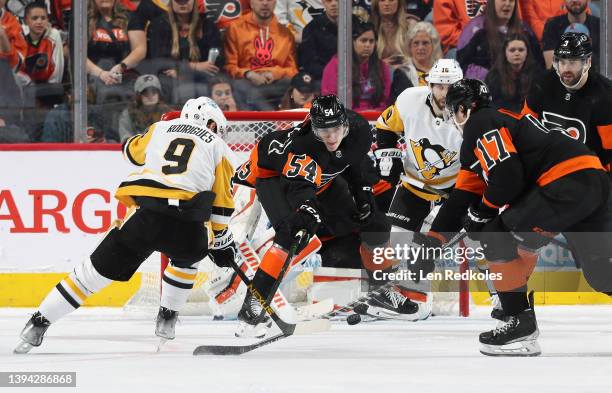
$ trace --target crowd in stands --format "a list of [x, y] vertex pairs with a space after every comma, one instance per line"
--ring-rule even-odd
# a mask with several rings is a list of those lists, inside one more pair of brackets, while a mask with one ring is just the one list
[[[338, 87], [337, 29], [341, 3], [335, 0], [87, 0], [87, 59], [88, 141], [119, 142], [136, 133], [141, 132], [162, 113], [179, 107], [191, 97], [206, 95], [212, 97], [224, 111], [294, 109], [307, 107], [317, 94], [337, 93]], [[428, 72], [439, 57], [457, 58], [467, 77], [485, 80], [490, 87], [496, 105], [518, 112], [531, 83], [551, 68], [553, 51], [564, 31], [586, 32], [593, 40], [595, 69], [599, 63], [599, 23], [597, 3], [586, 0], [352, 0], [352, 108], [358, 110], [384, 110], [405, 88], [426, 85]], [[43, 142], [72, 142], [74, 138], [71, 113], [73, 100], [71, 58], [72, 0], [0, 0], [0, 143]]]

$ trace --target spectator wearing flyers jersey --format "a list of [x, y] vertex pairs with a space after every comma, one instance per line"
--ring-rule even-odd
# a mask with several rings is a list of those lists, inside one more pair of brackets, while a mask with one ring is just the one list
[[282, 96], [289, 86], [291, 78], [298, 72], [295, 57], [295, 49], [294, 38], [290, 31], [278, 22], [273, 12], [275, 5], [275, 0], [251, 0], [251, 7], [252, 11], [244, 15], [230, 25], [226, 31], [225, 52], [226, 61], [225, 70], [235, 81], [234, 86], [239, 105], [254, 110], [274, 110], [278, 105]]
[[25, 57], [27, 45], [22, 33], [22, 28], [15, 16], [5, 8], [6, 0], [0, 0], [0, 59], [6, 59], [10, 67], [14, 70], [18, 70]]
[[440, 35], [443, 51], [447, 53], [447, 57], [454, 57], [459, 37], [465, 26], [474, 18], [483, 14], [486, 6], [487, 0], [435, 0], [433, 4], [433, 23]]
[[25, 22], [28, 28], [29, 32], [25, 37], [28, 45], [26, 59], [19, 70], [26, 74], [33, 83], [61, 83], [64, 70], [64, 63], [63, 46], [59, 31], [49, 25], [49, 17], [46, 6], [43, 2], [37, 1], [27, 5], [25, 11]]
[[545, 24], [548, 19], [565, 13], [566, 9], [565, 4], [565, 0], [548, 0], [526, 1], [519, 1], [519, 7], [522, 19], [530, 26], [541, 42]]

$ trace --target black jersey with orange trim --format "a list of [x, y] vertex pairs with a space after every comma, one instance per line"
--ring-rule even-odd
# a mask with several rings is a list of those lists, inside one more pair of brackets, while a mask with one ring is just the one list
[[612, 81], [591, 69], [586, 84], [579, 90], [570, 92], [562, 85], [555, 71], [551, 70], [540, 80], [534, 81], [525, 102], [523, 109], [523, 114], [531, 114], [539, 119], [546, 128], [560, 132], [587, 145], [594, 152], [598, 155], [604, 165], [608, 167], [612, 160]]
[[369, 123], [360, 115], [348, 110], [349, 132], [335, 152], [329, 152], [323, 143], [314, 137], [308, 120], [292, 130], [273, 132], [263, 137], [251, 154], [250, 160], [238, 167], [233, 182], [253, 186], [256, 178], [280, 177], [289, 185], [288, 200], [294, 208], [306, 200], [315, 198], [316, 194], [325, 190], [337, 176], [342, 175], [350, 185], [356, 187], [375, 184], [378, 180], [368, 153], [372, 144], [373, 137]]
[[[432, 232], [452, 232], [460, 229], [461, 219], [470, 203], [477, 201], [476, 196], [480, 197], [482, 203], [492, 208], [499, 208], [511, 204], [526, 192], [536, 186], [544, 186], [568, 174], [585, 169], [604, 169], [597, 156], [583, 144], [556, 132], [547, 129], [536, 119], [529, 114], [519, 118], [486, 106], [471, 115], [464, 128], [463, 141], [460, 152], [461, 167], [455, 188], [448, 201], [442, 207], [432, 226]], [[454, 213], [448, 209], [457, 209]]]

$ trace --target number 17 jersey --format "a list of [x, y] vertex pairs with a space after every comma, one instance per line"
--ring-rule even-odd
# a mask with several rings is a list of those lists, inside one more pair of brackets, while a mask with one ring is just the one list
[[231, 178], [234, 172], [232, 153], [226, 143], [217, 135], [208, 129], [187, 123], [180, 119], [157, 122], [150, 126], [145, 133], [136, 135], [125, 142], [122, 150], [126, 159], [140, 169], [129, 174], [126, 180], [120, 184], [115, 195], [117, 199], [129, 207], [136, 204], [132, 197], [139, 196], [183, 200], [190, 200], [196, 193], [210, 190], [216, 194], [213, 203], [213, 214], [211, 218], [214, 230], [221, 230], [227, 225], [234, 207], [231, 191]]

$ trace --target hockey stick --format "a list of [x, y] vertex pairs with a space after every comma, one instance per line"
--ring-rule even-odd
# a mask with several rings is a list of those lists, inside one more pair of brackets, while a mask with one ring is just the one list
[[[229, 346], [209, 345], [203, 345], [195, 348], [193, 354], [198, 355], [212, 354], [217, 355], [239, 355], [272, 343], [295, 334], [302, 334], [311, 333], [329, 330], [330, 326], [329, 320], [321, 319], [310, 321], [299, 322], [295, 324], [291, 324], [282, 320], [270, 306], [271, 298], [269, 295], [269, 299], [266, 299], [267, 305], [262, 304], [264, 312], [267, 312], [281, 331], [281, 333], [250, 345]], [[251, 293], [261, 303], [263, 298], [253, 285], [251, 281], [235, 262], [231, 262], [231, 266], [244, 282]], [[299, 237], [292, 246], [284, 265], [271, 293], [272, 297], [278, 288], [287, 269], [296, 251], [299, 244]]]

